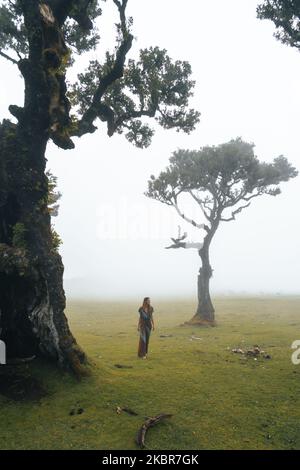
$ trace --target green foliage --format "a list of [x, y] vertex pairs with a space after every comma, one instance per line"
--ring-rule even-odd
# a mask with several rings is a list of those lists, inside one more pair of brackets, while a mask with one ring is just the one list
[[26, 32], [22, 15], [21, 9], [17, 1], [3, 0], [0, 9], [0, 49], [7, 50], [11, 49], [15, 51], [19, 57], [21, 53], [25, 55], [28, 53], [28, 44], [26, 36]]
[[26, 239], [27, 230], [24, 224], [22, 223], [16, 223], [13, 228], [13, 234], [12, 243], [15, 248], [19, 248], [26, 249], [27, 244]]
[[257, 7], [257, 14], [259, 19], [266, 19], [271, 20], [275, 24], [276, 30], [275, 37], [283, 43], [293, 47], [300, 48], [300, 4], [299, 0], [264, 0], [264, 2]]
[[59, 249], [59, 248], [63, 243], [63, 242], [59, 235], [55, 230], [53, 226], [51, 226], [52, 244], [52, 249], [57, 252]]
[[[204, 147], [199, 150], [181, 150], [175, 151], [170, 159], [170, 166], [156, 178], [152, 175], [148, 185], [147, 196], [167, 204], [172, 205], [177, 202], [177, 197], [183, 193], [191, 194], [203, 210], [210, 222], [217, 220], [222, 220], [222, 214], [224, 210], [245, 202], [249, 203], [252, 198], [265, 194], [275, 196], [280, 193], [279, 184], [297, 176], [298, 172], [283, 156], [276, 157], [272, 163], [260, 162], [254, 153], [254, 145], [237, 138], [221, 145]], [[238, 208], [238, 213], [242, 210]], [[238, 206], [243, 208], [247, 206]]]
[[[68, 136], [64, 139], [53, 141], [64, 148], [70, 148], [74, 144], [67, 139], [73, 134], [79, 136], [96, 129], [92, 122], [98, 118], [107, 123], [108, 135], [111, 136], [116, 132], [120, 134], [124, 133], [127, 139], [140, 148], [149, 146], [154, 133], [148, 122], [147, 118], [154, 118], [163, 128], [181, 130], [188, 133], [194, 130], [199, 120], [200, 112], [187, 108], [196, 82], [191, 79], [191, 65], [185, 61], [173, 61], [168, 55], [166, 50], [155, 47], [140, 50], [139, 60], [126, 59], [132, 44], [133, 37], [130, 31], [133, 21], [131, 17], [127, 18], [125, 12], [128, 0], [112, 0], [119, 12], [120, 20], [116, 25], [116, 44], [114, 53], [107, 52], [104, 61], [92, 60], [86, 72], [80, 73], [74, 86], [62, 87], [62, 94], [67, 95], [74, 108], [70, 113], [72, 125], [66, 130]], [[69, 6], [66, 15], [62, 15], [65, 6], [59, 4], [58, 0], [49, 0], [48, 4], [55, 18], [56, 36], [61, 36], [60, 43], [65, 43], [71, 53], [66, 55], [58, 54], [62, 64], [60, 70], [63, 76], [75, 62], [74, 55], [86, 52], [96, 47], [100, 39], [96, 21], [101, 15], [100, 0], [92, 0], [88, 2], [81, 0]], [[0, 50], [12, 50], [21, 58], [27, 57], [31, 33], [25, 28], [22, 10], [22, 4], [18, 1], [4, 0], [0, 10]], [[42, 43], [45, 39], [45, 32], [42, 31]], [[14, 57], [9, 56], [10, 60], [17, 62]], [[146, 118], [146, 123], [141, 119]]]
[[[191, 78], [191, 65], [187, 62], [178, 60], [173, 62], [165, 49], [153, 48], [140, 50], [139, 60], [129, 60], [122, 78], [114, 82], [108, 89], [103, 98], [103, 103], [111, 109], [114, 115], [114, 128], [119, 133], [126, 132], [126, 138], [140, 147], [147, 147], [150, 143], [154, 132], [148, 124], [144, 124], [138, 119], [143, 116], [153, 117], [157, 114], [156, 121], [163, 127], [167, 129], [173, 128], [189, 133], [194, 130], [200, 115], [197, 111], [187, 108], [195, 83]], [[114, 65], [114, 55], [107, 53], [105, 63], [101, 64], [96, 60], [91, 61], [86, 72], [78, 75], [78, 79], [70, 94], [71, 103], [77, 107], [79, 117], [83, 115], [91, 105], [97, 89], [99, 81], [104, 78]]]
[[49, 171], [47, 171], [46, 175], [48, 179], [48, 201], [47, 201], [49, 212], [52, 217], [54, 217], [58, 215], [59, 204], [57, 204], [58, 201], [61, 197], [61, 193], [57, 191], [56, 192], [57, 182], [57, 177], [56, 177]]
[[[66, 42], [70, 48], [71, 47], [72, 51], [80, 55], [85, 52], [95, 49], [100, 40], [100, 36], [97, 27], [95, 26], [90, 30], [83, 31], [82, 29], [74, 19], [68, 19], [64, 24], [63, 28], [63, 32], [65, 37]], [[102, 14], [102, 10], [99, 6], [98, 0], [92, 0], [89, 4], [87, 11], [87, 14], [91, 21], [95, 22], [96, 19]]]
[[[143, 124], [141, 120], [130, 120], [132, 121], [123, 127], [130, 129], [126, 133], [126, 137], [128, 141], [134, 144], [139, 148], [146, 148], [151, 144], [152, 138], [154, 134], [154, 130], [147, 124]], [[117, 132], [122, 133], [121, 128]]]
[[[51, 217], [56, 217], [58, 214], [59, 206], [58, 201], [61, 197], [61, 193], [56, 190], [57, 186], [57, 178], [52, 174], [49, 169], [46, 174], [48, 179], [48, 209]], [[53, 250], [57, 252], [59, 248], [63, 242], [59, 235], [55, 230], [53, 225], [51, 225], [52, 247]]]

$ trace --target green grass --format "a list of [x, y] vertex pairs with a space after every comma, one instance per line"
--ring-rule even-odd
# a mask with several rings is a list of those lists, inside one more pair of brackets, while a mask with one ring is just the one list
[[[149, 431], [146, 442], [148, 449], [300, 449], [300, 367], [291, 363], [291, 343], [300, 337], [300, 297], [260, 298], [215, 298], [218, 326], [214, 328], [180, 327], [181, 323], [192, 316], [195, 306], [193, 301], [158, 301], [155, 306], [156, 329], [150, 340], [150, 358], [146, 361], [139, 360], [136, 355], [138, 339], [137, 326], [137, 304], [126, 302], [69, 302], [67, 312], [73, 333], [90, 358], [92, 375], [80, 382], [52, 366], [36, 362], [30, 366], [50, 393], [38, 402], [14, 403], [0, 396], [0, 449], [135, 449], [135, 435], [145, 416], [152, 416], [161, 412], [174, 414], [171, 418]], [[231, 348], [251, 346], [258, 344], [272, 356], [272, 360], [245, 358], [231, 352]], [[127, 406], [136, 411], [138, 416], [116, 413], [116, 406]], [[81, 415], [69, 416], [70, 410], [77, 406], [85, 409]], [[134, 366], [132, 369], [116, 369], [115, 363]], [[189, 340], [194, 333], [200, 340]], [[160, 334], [172, 334], [167, 338], [161, 338]]]

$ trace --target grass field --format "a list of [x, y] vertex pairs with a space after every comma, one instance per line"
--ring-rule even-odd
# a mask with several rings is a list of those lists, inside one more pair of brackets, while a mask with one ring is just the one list
[[[160, 301], [154, 304], [156, 328], [150, 339], [150, 356], [145, 362], [137, 358], [137, 305], [129, 302], [69, 302], [67, 312], [73, 332], [90, 359], [92, 375], [80, 382], [49, 365], [36, 361], [29, 366], [33, 374], [41, 380], [49, 394], [37, 402], [13, 402], [0, 395], [0, 449], [136, 449], [135, 436], [145, 417], [162, 413], [171, 413], [173, 417], [149, 430], [146, 441], [147, 449], [300, 449], [300, 366], [291, 364], [292, 341], [300, 338], [300, 297], [267, 297], [262, 298], [215, 298], [218, 327], [212, 328], [181, 327], [181, 323], [192, 316], [195, 306], [193, 301]], [[246, 358], [230, 351], [236, 347], [250, 347], [256, 344], [260, 345], [272, 358]], [[116, 412], [117, 406], [126, 406], [137, 412], [137, 416]], [[70, 415], [70, 410], [83, 408], [82, 414]], [[133, 368], [117, 369], [115, 364], [127, 365]], [[194, 335], [201, 339], [190, 339]], [[164, 334], [173, 336], [163, 338]]]

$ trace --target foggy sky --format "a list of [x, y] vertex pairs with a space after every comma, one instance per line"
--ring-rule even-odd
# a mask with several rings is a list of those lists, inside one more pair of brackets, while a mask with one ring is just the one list
[[[181, 0], [129, 0], [128, 13], [134, 17], [133, 33], [136, 38], [131, 56], [135, 57], [139, 48], [153, 46], [165, 47], [173, 59], [187, 60], [191, 63], [196, 86], [192, 105], [201, 112], [201, 122], [190, 136], [157, 128], [151, 147], [145, 150], [136, 149], [121, 136], [107, 137], [104, 124], [99, 124], [98, 132], [76, 140], [76, 149], [67, 153], [50, 144], [48, 148], [48, 166], [58, 178], [58, 187], [63, 195], [55, 225], [64, 242], [61, 251], [65, 267], [65, 285], [68, 296], [131, 297], [185, 296], [196, 294], [196, 278], [200, 261], [196, 250], [164, 250], [171, 236], [176, 236], [178, 224], [188, 232], [188, 241], [201, 241], [204, 232], [199, 232], [179, 218], [174, 209], [143, 196], [149, 176], [164, 169], [172, 152], [178, 148], [197, 149], [204, 145], [217, 145], [239, 136], [256, 145], [255, 152], [260, 159], [269, 162], [281, 153], [300, 170], [300, 87], [300, 55], [298, 51], [281, 44], [272, 36], [274, 30], [273, 23], [256, 19], [257, 0], [189, 0], [185, 2]], [[257, 199], [233, 222], [221, 224], [211, 247], [211, 263], [214, 270], [211, 289], [215, 293], [299, 293], [300, 243], [300, 225], [299, 218], [300, 188], [299, 177], [282, 185], [282, 194], [276, 197], [265, 196]], [[22, 80], [17, 77], [14, 66], [1, 60], [1, 119], [9, 116], [8, 105], [22, 103]], [[114, 47], [114, 34], [109, 25], [116, 22], [111, 1], [103, 5], [104, 15], [100, 22], [102, 39], [99, 50], [89, 55], [93, 58], [103, 55], [104, 49]], [[183, 206], [200, 223], [205, 222], [201, 212], [191, 204]], [[79, 68], [88, 61], [85, 57], [78, 61]]]

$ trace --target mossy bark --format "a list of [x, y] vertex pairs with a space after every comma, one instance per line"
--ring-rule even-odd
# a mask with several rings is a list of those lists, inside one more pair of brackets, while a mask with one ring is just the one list
[[[4, 120], [0, 128], [0, 311], [0, 330], [1, 338], [6, 344], [8, 358], [30, 356], [34, 354], [41, 354], [79, 373], [86, 357], [78, 346], [70, 330], [64, 313], [65, 305], [65, 296], [63, 288], [63, 266], [61, 258], [53, 246], [50, 217], [47, 203], [48, 199], [48, 181], [45, 174], [47, 134], [44, 129], [34, 129], [21, 123], [16, 125]], [[22, 227], [22, 231], [17, 237], [15, 227]]]
[[51, 223], [48, 205], [48, 180], [45, 173], [46, 163], [45, 153], [49, 137], [63, 148], [70, 148], [74, 145], [69, 139], [67, 130], [64, 126], [68, 126], [68, 101], [65, 95], [65, 78], [59, 69], [66, 51], [54, 43], [53, 50], [56, 55], [56, 63], [49, 64], [44, 49], [49, 46], [48, 31], [52, 27], [54, 39], [62, 36], [56, 21], [51, 20], [49, 25], [42, 14], [39, 3], [34, 0], [20, 0], [29, 42], [29, 57], [19, 61], [18, 66], [24, 80], [25, 88], [24, 107], [10, 106], [10, 111], [17, 120], [17, 125], [5, 119], [0, 126], [0, 338], [6, 342], [8, 358], [30, 356], [34, 354], [41, 354], [74, 371], [81, 375], [86, 358], [70, 331], [64, 312], [65, 306], [65, 296], [63, 288], [63, 264], [52, 238]]

